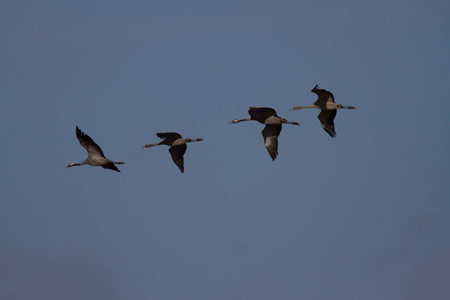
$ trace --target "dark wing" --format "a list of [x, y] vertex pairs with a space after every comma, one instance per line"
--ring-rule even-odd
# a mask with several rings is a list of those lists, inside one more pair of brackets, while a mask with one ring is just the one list
[[326, 104], [326, 102], [330, 102], [334, 103], [334, 97], [332, 93], [324, 89], [320, 89], [319, 90], [318, 85], [317, 85], [310, 91], [318, 95], [318, 98], [314, 104], [320, 107], [324, 107]]
[[336, 137], [336, 134], [334, 124], [334, 119], [336, 115], [337, 111], [338, 110], [321, 110], [320, 114], [318, 115], [318, 119], [320, 120], [322, 127], [332, 138]]
[[169, 151], [174, 162], [178, 167], [183, 174], [184, 172], [184, 161], [183, 156], [185, 153], [187, 148], [186, 144], [182, 144], [184, 145], [174, 146], [169, 148]]
[[174, 141], [183, 137], [179, 134], [174, 132], [167, 132], [163, 133], [157, 133], [156, 135], [160, 138], [165, 140], [171, 144]]
[[107, 163], [102, 165], [101, 166], [106, 169], [109, 169], [119, 172], [121, 171], [115, 166], [113, 162], [109, 162], [111, 163]]
[[278, 154], [278, 137], [282, 129], [282, 125], [281, 124], [278, 124], [274, 125], [266, 125], [263, 130], [262, 134], [264, 138], [266, 148], [269, 153], [270, 157], [271, 155], [272, 160], [275, 160]]
[[253, 106], [249, 107], [248, 113], [250, 114], [252, 120], [255, 120], [259, 122], [264, 124], [264, 121], [268, 118], [272, 116], [277, 116], [276, 112], [274, 109], [266, 107], [251, 107]]
[[88, 153], [88, 157], [93, 157], [98, 156], [105, 157], [103, 152], [101, 148], [86, 134], [80, 130], [77, 125], [76, 130], [76, 136], [80, 143], [80, 145], [84, 147]]

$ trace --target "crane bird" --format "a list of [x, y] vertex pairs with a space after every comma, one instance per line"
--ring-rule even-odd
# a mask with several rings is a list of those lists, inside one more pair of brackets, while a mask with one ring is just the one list
[[88, 157], [84, 161], [80, 163], [68, 163], [67, 168], [75, 166], [87, 165], [96, 166], [100, 166], [106, 169], [110, 169], [119, 172], [121, 171], [114, 164], [124, 164], [124, 162], [114, 162], [104, 156], [104, 154], [102, 150], [88, 135], [83, 132], [76, 125], [76, 136], [80, 143], [80, 145], [84, 147], [88, 153]]
[[268, 152], [273, 161], [277, 158], [278, 152], [278, 137], [282, 129], [282, 124], [301, 125], [297, 122], [290, 122], [285, 119], [278, 116], [276, 112], [273, 108], [265, 107], [256, 107], [250, 106], [248, 112], [251, 117], [244, 119], [236, 119], [232, 120], [229, 124], [233, 124], [244, 121], [248, 121], [252, 120], [257, 121], [265, 125], [264, 129], [262, 130], [262, 134], [264, 138], [265, 145]]
[[310, 108], [316, 108], [321, 110], [318, 116], [319, 121], [320, 120], [322, 127], [333, 139], [336, 135], [334, 124], [334, 119], [336, 115], [338, 109], [355, 109], [355, 106], [345, 106], [341, 104], [336, 104], [332, 93], [324, 89], [319, 89], [317, 85], [310, 91], [318, 95], [318, 99], [312, 104], [308, 106], [295, 106], [289, 110], [296, 110]]
[[158, 143], [154, 144], [146, 144], [141, 148], [146, 148], [161, 145], [166, 145], [170, 146], [169, 151], [174, 162], [178, 167], [183, 174], [184, 172], [184, 160], [183, 156], [186, 151], [188, 142], [192, 142], [203, 141], [203, 139], [201, 138], [189, 139], [191, 138], [183, 138], [179, 133], [173, 132], [167, 132], [163, 133], [157, 133], [156, 135], [163, 140]]

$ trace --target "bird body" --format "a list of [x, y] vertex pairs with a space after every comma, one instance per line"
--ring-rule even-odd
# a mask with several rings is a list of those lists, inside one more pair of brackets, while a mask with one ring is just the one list
[[334, 124], [334, 119], [337, 113], [337, 109], [355, 109], [355, 106], [345, 106], [341, 104], [336, 104], [332, 93], [324, 89], [319, 89], [317, 85], [310, 91], [318, 95], [318, 99], [312, 104], [308, 106], [296, 106], [290, 109], [291, 110], [307, 109], [308, 108], [320, 109], [321, 111], [318, 116], [318, 118], [321, 123], [322, 127], [333, 139], [336, 135]]
[[241, 119], [236, 119], [232, 120], [229, 124], [233, 124], [244, 121], [248, 121], [253, 120], [266, 125], [263, 130], [262, 133], [264, 140], [265, 145], [268, 152], [273, 161], [275, 160], [278, 154], [278, 137], [282, 129], [282, 124], [301, 125], [297, 122], [290, 122], [285, 119], [278, 116], [276, 112], [273, 108], [265, 107], [256, 107], [250, 106], [248, 112], [251, 118]]
[[67, 168], [75, 166], [87, 165], [96, 166], [100, 166], [106, 169], [110, 169], [119, 172], [121, 171], [114, 164], [124, 164], [124, 162], [115, 162], [105, 157], [105, 156], [102, 150], [88, 135], [83, 132], [76, 125], [76, 136], [80, 143], [80, 145], [84, 147], [88, 153], [88, 157], [83, 161], [79, 163], [68, 163]]
[[188, 138], [184, 138], [179, 134], [175, 132], [167, 132], [165, 133], [156, 133], [157, 136], [163, 140], [158, 143], [154, 144], [146, 144], [141, 148], [147, 148], [162, 145], [166, 145], [170, 146], [169, 151], [174, 162], [178, 167], [183, 174], [184, 172], [184, 159], [183, 157], [187, 149], [187, 145], [186, 144], [190, 142], [203, 141], [203, 139], [201, 138], [192, 139]]

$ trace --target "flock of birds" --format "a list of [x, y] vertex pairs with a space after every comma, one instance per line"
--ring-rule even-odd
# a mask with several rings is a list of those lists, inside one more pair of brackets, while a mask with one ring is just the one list
[[[278, 154], [278, 137], [282, 129], [282, 124], [301, 125], [297, 122], [292, 122], [278, 116], [276, 112], [273, 108], [265, 107], [253, 107], [251, 106], [248, 111], [250, 117], [243, 119], [235, 119], [228, 124], [233, 124], [244, 121], [257, 121], [265, 125], [262, 131], [266, 148], [272, 160], [275, 160]], [[319, 89], [317, 84], [310, 92], [317, 94], [318, 98], [315, 103], [308, 106], [295, 106], [289, 110], [296, 110], [310, 108], [321, 109], [318, 117], [324, 130], [333, 138], [336, 136], [334, 124], [334, 119], [338, 109], [355, 109], [355, 106], [346, 106], [335, 103], [333, 94], [325, 89]], [[125, 162], [115, 162], [105, 157], [101, 148], [86, 134], [80, 130], [77, 125], [76, 130], [76, 136], [80, 143], [88, 152], [88, 156], [83, 162], [77, 163], [69, 163], [67, 167], [84, 165], [99, 166], [119, 172], [121, 171], [115, 166]], [[184, 170], [184, 161], [183, 157], [187, 148], [187, 143], [191, 142], [202, 141], [202, 138], [183, 138], [180, 134], [173, 132], [168, 132], [164, 133], [156, 133], [157, 136], [162, 139], [159, 143], [143, 145], [143, 149], [155, 146], [164, 145], [170, 146], [169, 151], [174, 162], [183, 174]]]

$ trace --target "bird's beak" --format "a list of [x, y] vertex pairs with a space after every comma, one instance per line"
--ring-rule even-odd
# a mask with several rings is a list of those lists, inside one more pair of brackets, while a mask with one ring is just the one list
[[290, 111], [299, 109], [297, 107], [293, 107], [289, 109]]
[[234, 124], [234, 122], [232, 121], [227, 124]]

